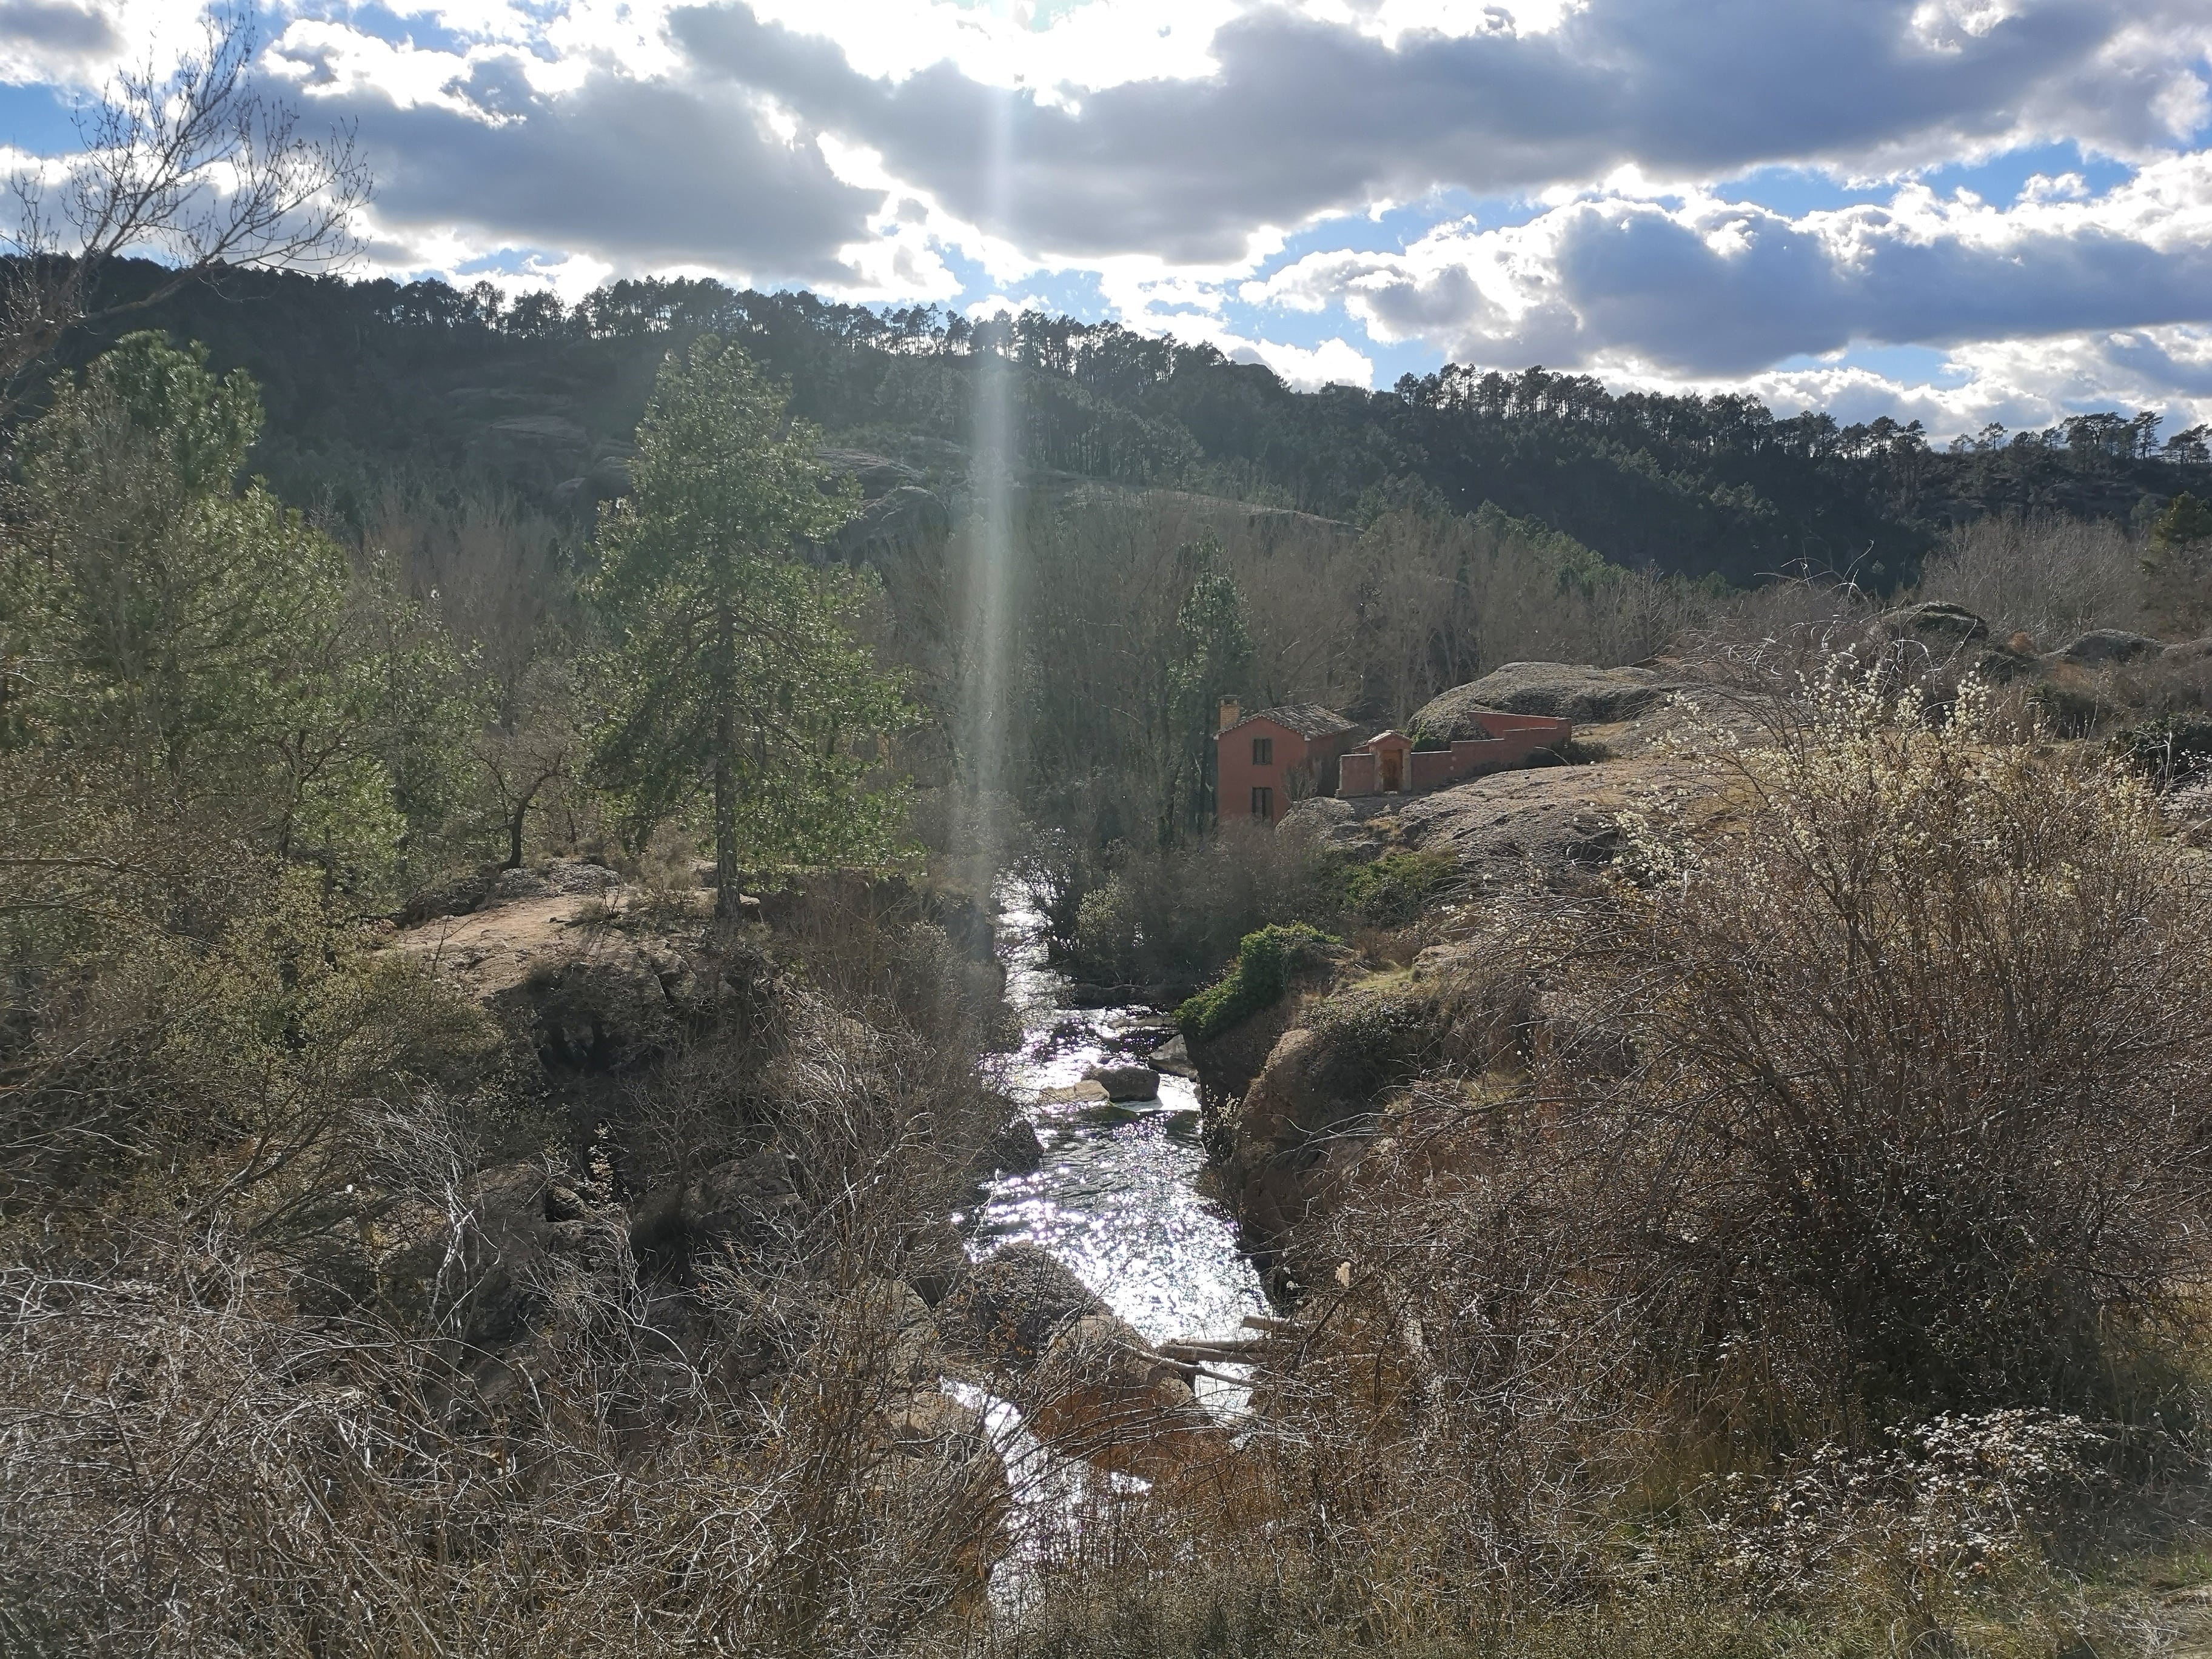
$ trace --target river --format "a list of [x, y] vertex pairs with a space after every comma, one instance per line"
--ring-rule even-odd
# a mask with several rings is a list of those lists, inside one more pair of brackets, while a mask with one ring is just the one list
[[[1200, 1141], [1197, 1086], [1183, 1079], [1163, 1074], [1158, 1100], [1123, 1105], [1048, 1103], [1043, 1098], [1102, 1063], [1144, 1063], [1144, 1049], [1164, 1039], [1131, 1036], [1137, 1028], [1161, 1024], [1158, 1011], [1139, 1006], [1085, 1010], [1068, 1006], [1069, 981], [1048, 961], [1043, 918], [1016, 888], [1002, 889], [998, 939], [1007, 971], [1006, 999], [1020, 1020], [1020, 1045], [1000, 1062], [999, 1082], [1030, 1117], [1045, 1153], [1036, 1172], [996, 1176], [965, 1222], [972, 1255], [1009, 1243], [1033, 1243], [1056, 1255], [1149, 1340], [1237, 1338], [1245, 1316], [1267, 1311], [1259, 1280], [1225, 1214], [1197, 1190], [1206, 1160]], [[1235, 1412], [1243, 1393], [1201, 1378], [1201, 1398], [1217, 1411]]]

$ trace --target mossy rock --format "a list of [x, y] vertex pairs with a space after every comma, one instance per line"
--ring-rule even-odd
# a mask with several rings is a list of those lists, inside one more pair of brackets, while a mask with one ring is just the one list
[[1176, 1013], [1176, 1024], [1188, 1041], [1207, 1040], [1279, 1001], [1300, 969], [1319, 964], [1340, 942], [1305, 923], [1268, 926], [1243, 937], [1236, 963], [1218, 981], [1185, 1001]]

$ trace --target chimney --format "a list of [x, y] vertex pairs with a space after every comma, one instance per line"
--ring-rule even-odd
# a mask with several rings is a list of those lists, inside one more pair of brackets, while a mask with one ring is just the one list
[[1224, 730], [1237, 724], [1241, 717], [1241, 706], [1238, 699], [1233, 696], [1220, 699], [1218, 714], [1218, 729]]

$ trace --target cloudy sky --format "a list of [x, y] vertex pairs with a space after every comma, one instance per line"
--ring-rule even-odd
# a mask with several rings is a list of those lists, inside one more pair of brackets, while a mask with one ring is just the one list
[[[1173, 334], [1268, 362], [1293, 383], [1382, 385], [1448, 362], [1582, 369], [1620, 386], [1752, 389], [1779, 408], [1919, 416], [1937, 432], [2045, 423], [2074, 409], [2157, 407], [2174, 427], [2212, 419], [2212, 0], [266, 0], [263, 67], [312, 116], [354, 122], [379, 182], [366, 230], [373, 268], [580, 294], [614, 275], [682, 271], [874, 301], [926, 301], [975, 312], [1028, 304]], [[0, 142], [47, 154], [68, 143], [67, 106], [118, 64], [188, 42], [193, 0], [0, 0]]]

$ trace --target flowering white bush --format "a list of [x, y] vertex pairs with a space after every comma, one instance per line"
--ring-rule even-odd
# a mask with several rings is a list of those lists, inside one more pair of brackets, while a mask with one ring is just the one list
[[2110, 1437], [2074, 1415], [2031, 1409], [2008, 1409], [1976, 1415], [1949, 1413], [1890, 1433], [1890, 1444], [1873, 1452], [1852, 1453], [1833, 1443], [1823, 1444], [1779, 1478], [1759, 1481], [1738, 1475], [1723, 1483], [1723, 1516], [1715, 1523], [1723, 1567], [1760, 1595], [1808, 1592], [1838, 1574], [1877, 1571], [1901, 1577], [1921, 1596], [1973, 1587], [2037, 1552], [2041, 1534], [2066, 1498], [2078, 1496], [2096, 1477], [2087, 1455]]

